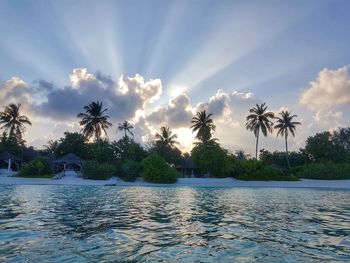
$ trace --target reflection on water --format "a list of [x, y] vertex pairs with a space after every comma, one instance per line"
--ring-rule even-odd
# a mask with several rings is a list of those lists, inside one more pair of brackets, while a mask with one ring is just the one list
[[102, 262], [134, 262], [138, 261], [159, 262], [228, 262], [232, 261], [249, 262], [293, 262], [350, 261], [350, 191], [344, 191], [297, 189], [244, 189], [148, 187], [80, 187], [58, 186], [0, 186], [0, 262]]

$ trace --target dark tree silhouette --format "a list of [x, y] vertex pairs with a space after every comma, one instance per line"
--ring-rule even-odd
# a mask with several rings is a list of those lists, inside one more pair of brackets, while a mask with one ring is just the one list
[[0, 128], [5, 130], [8, 134], [9, 139], [13, 139], [19, 143], [23, 143], [23, 139], [22, 138], [25, 131], [25, 125], [32, 125], [32, 124], [27, 116], [21, 114], [20, 112], [21, 104], [16, 105], [12, 103], [7, 106], [5, 106], [3, 111], [1, 112], [0, 113], [0, 124], [4, 125]]
[[189, 127], [192, 129], [192, 132], [197, 132], [196, 138], [203, 142], [203, 143], [207, 142], [211, 139], [212, 133], [213, 132], [215, 132], [216, 127], [213, 123], [213, 119], [210, 117], [214, 114], [211, 114], [213, 113], [207, 114], [205, 110], [203, 111], [197, 112], [196, 116], [192, 118], [191, 123], [193, 124]]
[[96, 101], [97, 102], [92, 102], [88, 105], [84, 107], [85, 111], [85, 113], [79, 113], [76, 117], [81, 118], [80, 125], [83, 126], [82, 131], [83, 135], [88, 139], [90, 139], [93, 135], [97, 141], [101, 138], [102, 132], [107, 136], [107, 129], [113, 125], [109, 121], [108, 123], [109, 116], [103, 114], [109, 109], [103, 109], [102, 102]]
[[250, 114], [246, 117], [247, 122], [246, 123], [246, 128], [254, 133], [254, 134], [256, 138], [256, 160], [258, 157], [258, 147], [260, 131], [261, 130], [264, 136], [267, 136], [268, 132], [272, 133], [273, 131], [273, 122], [270, 120], [274, 118], [274, 113], [272, 112], [267, 111], [267, 107], [265, 103], [263, 103], [259, 105], [257, 103], [255, 107], [254, 107], [249, 110]]
[[277, 117], [277, 123], [274, 128], [278, 130], [277, 133], [277, 137], [280, 135], [285, 137], [286, 156], [288, 168], [290, 168], [289, 156], [288, 149], [288, 141], [287, 143], [289, 132], [293, 137], [295, 136], [296, 128], [297, 125], [302, 125], [300, 124], [302, 123], [293, 121], [293, 119], [297, 117], [297, 115], [291, 115], [291, 112], [287, 111], [281, 111], [283, 112], [279, 113], [280, 117]]

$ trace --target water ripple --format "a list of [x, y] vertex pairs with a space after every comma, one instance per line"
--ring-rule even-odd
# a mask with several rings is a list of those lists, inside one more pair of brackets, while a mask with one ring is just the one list
[[344, 191], [297, 189], [244, 189], [148, 187], [79, 187], [57, 186], [0, 186], [0, 262], [7, 262], [147, 262], [228, 262], [232, 261], [247, 262], [350, 262], [350, 191]]

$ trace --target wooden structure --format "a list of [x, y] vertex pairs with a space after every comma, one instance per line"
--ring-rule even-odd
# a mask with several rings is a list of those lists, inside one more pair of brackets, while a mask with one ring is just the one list
[[200, 169], [196, 166], [191, 158], [185, 159], [185, 162], [182, 164], [175, 167], [178, 172], [183, 176], [181, 177], [202, 177], [202, 173]]
[[8, 152], [2, 152], [4, 153], [0, 153], [0, 167], [4, 169], [7, 169], [9, 173], [12, 173], [14, 171], [19, 171], [20, 167], [20, 163], [23, 162], [23, 161], [15, 156]]
[[53, 163], [55, 172], [64, 172], [68, 171], [81, 172], [82, 170], [83, 165], [85, 162], [86, 161], [82, 159], [76, 155], [72, 153], [70, 153], [66, 155], [59, 159], [54, 160], [52, 163]]

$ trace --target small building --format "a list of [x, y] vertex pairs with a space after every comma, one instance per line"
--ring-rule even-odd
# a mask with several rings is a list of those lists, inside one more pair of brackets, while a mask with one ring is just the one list
[[82, 159], [76, 155], [72, 153], [70, 153], [66, 155], [59, 159], [57, 159], [52, 162], [54, 166], [54, 169], [55, 173], [63, 172], [65, 173], [68, 171], [79, 173], [82, 171], [82, 168], [85, 162], [86, 161]]
[[8, 152], [2, 152], [4, 153], [0, 153], [0, 169], [1, 169], [3, 173], [4, 171], [8, 174], [12, 174], [12, 172], [18, 172], [20, 168], [20, 165], [23, 161], [12, 154]]
[[185, 162], [182, 164], [175, 167], [178, 172], [183, 176], [181, 177], [202, 177], [202, 173], [200, 168], [197, 167], [191, 158], [185, 159]]

